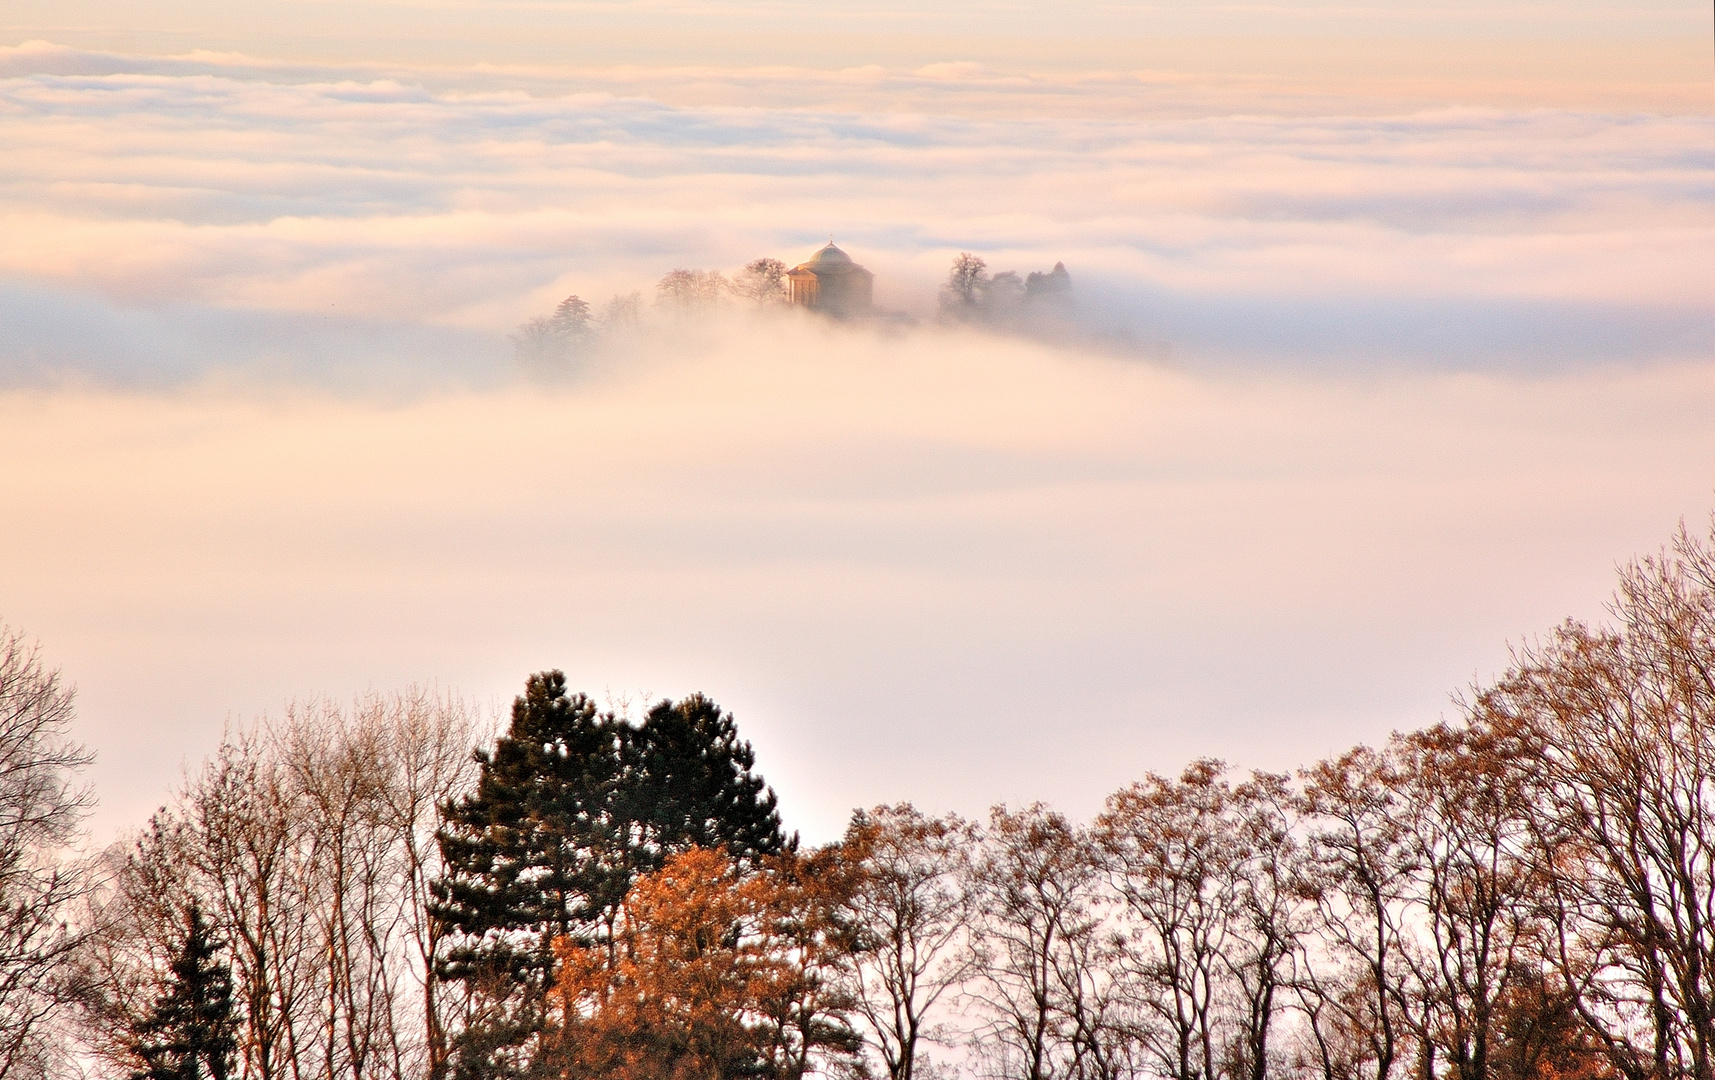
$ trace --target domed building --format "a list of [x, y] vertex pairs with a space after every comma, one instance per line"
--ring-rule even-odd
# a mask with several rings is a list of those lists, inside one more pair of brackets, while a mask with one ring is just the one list
[[872, 308], [874, 275], [856, 263], [830, 240], [828, 244], [814, 253], [809, 260], [786, 273], [790, 303], [837, 316], [844, 317], [868, 313]]

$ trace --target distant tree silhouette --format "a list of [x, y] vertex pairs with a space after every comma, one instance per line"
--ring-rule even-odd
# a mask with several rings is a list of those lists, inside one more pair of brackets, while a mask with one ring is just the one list
[[1070, 298], [1071, 286], [1070, 276], [1063, 262], [1057, 262], [1050, 272], [1031, 271], [1024, 281], [1026, 300], [1033, 303], [1046, 302], [1062, 303]]
[[574, 293], [557, 305], [552, 321], [566, 333], [574, 335], [588, 334], [590, 327], [590, 305]]
[[732, 288], [720, 271], [699, 271], [680, 268], [671, 271], [660, 279], [657, 286], [660, 301], [669, 306], [683, 310], [703, 308], [714, 304]]
[[758, 303], [779, 303], [786, 298], [785, 280], [788, 269], [784, 262], [771, 258], [759, 258], [747, 264], [743, 269], [734, 287], [738, 293]]
[[961, 252], [954, 260], [941, 291], [942, 308], [957, 317], [968, 317], [976, 312], [986, 296], [990, 281], [985, 262], [982, 258], [967, 252]]
[[595, 330], [592, 325], [590, 305], [574, 293], [559, 303], [551, 317], [533, 319], [523, 325], [512, 337], [515, 354], [521, 363], [535, 367], [548, 367], [576, 359], [594, 338]]
[[603, 307], [600, 319], [602, 331], [609, 332], [637, 325], [641, 318], [642, 298], [639, 292], [634, 291], [628, 294], [614, 295]]

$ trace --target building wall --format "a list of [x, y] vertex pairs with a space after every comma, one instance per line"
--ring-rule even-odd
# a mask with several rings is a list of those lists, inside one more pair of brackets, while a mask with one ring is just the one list
[[819, 282], [815, 273], [802, 267], [788, 272], [789, 301], [795, 305], [817, 308], [819, 299]]
[[840, 316], [858, 315], [869, 311], [873, 305], [873, 274], [859, 266], [850, 266], [835, 272], [830, 268], [815, 270], [805, 267], [796, 268], [788, 274], [790, 303]]

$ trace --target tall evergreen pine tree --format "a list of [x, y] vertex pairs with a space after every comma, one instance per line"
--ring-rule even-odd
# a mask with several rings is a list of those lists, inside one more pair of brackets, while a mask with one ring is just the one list
[[630, 742], [633, 779], [625, 792], [633, 801], [628, 814], [639, 826], [649, 850], [646, 870], [657, 870], [668, 855], [691, 846], [710, 848], [722, 846], [742, 861], [780, 852], [785, 845], [775, 795], [754, 771], [755, 755], [749, 744], [739, 738], [734, 719], [702, 694], [694, 694], [677, 703], [664, 700], [652, 708]]
[[217, 955], [225, 946], [216, 940], [198, 908], [193, 905], [188, 914], [184, 944], [169, 966], [169, 984], [148, 1015], [134, 1028], [129, 1046], [143, 1067], [132, 1072], [133, 1080], [227, 1080], [237, 1046], [232, 1011], [232, 982], [229, 966]]
[[551, 964], [551, 939], [557, 936], [581, 936], [622, 887], [609, 860], [600, 856], [616, 842], [611, 804], [619, 781], [621, 746], [627, 734], [612, 717], [601, 715], [586, 695], [567, 695], [564, 676], [556, 671], [529, 677], [524, 695], [515, 700], [510, 727], [491, 751], [477, 751], [480, 777], [475, 793], [445, 807], [439, 841], [449, 873], [434, 886], [434, 914], [459, 933], [461, 940], [441, 958], [440, 977], [461, 980], [497, 977], [528, 982], [539, 978], [545, 965]]

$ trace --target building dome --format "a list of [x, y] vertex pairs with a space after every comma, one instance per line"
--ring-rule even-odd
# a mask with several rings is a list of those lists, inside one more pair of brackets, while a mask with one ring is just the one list
[[834, 265], [851, 265], [853, 261], [849, 255], [830, 241], [826, 246], [816, 251], [804, 265], [810, 267], [822, 267]]
[[854, 262], [851, 257], [830, 241], [827, 245], [813, 253], [810, 258], [787, 273], [788, 295], [791, 303], [841, 317], [864, 315], [872, 310], [873, 274]]

